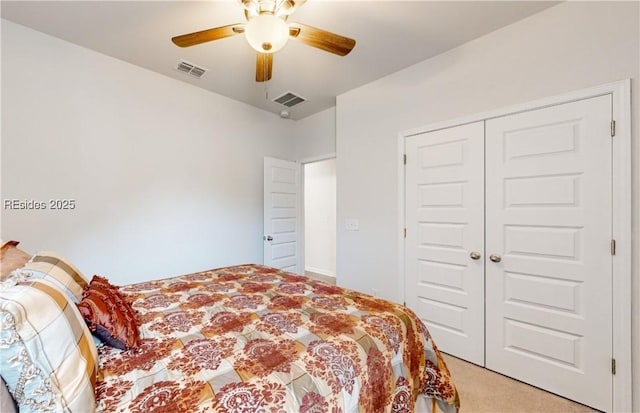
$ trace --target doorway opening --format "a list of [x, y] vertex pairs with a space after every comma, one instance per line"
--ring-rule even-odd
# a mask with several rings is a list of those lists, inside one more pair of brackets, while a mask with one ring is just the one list
[[336, 159], [332, 158], [303, 164], [304, 194], [304, 255], [305, 275], [335, 284], [336, 280]]

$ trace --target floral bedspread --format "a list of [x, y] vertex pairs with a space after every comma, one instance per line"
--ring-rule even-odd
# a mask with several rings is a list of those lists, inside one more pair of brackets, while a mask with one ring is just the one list
[[99, 412], [222, 412], [226, 413], [343, 412], [377, 413], [382, 412], [456, 412], [459, 406], [458, 395], [447, 368], [426, 328], [408, 308], [371, 296], [260, 265], [243, 265], [120, 287], [135, 311], [143, 340], [138, 348], [126, 351], [104, 346], [99, 347], [100, 367], [96, 393]]

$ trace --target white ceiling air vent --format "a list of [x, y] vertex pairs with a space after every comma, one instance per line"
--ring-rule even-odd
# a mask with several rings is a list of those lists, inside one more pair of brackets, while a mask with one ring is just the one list
[[178, 62], [178, 64], [176, 68], [177, 70], [185, 73], [196, 78], [200, 78], [206, 73], [207, 69], [200, 67], [186, 61], [182, 60]]
[[286, 92], [286, 93], [272, 100], [275, 102], [283, 105], [290, 108], [301, 103], [306, 101], [306, 99], [299, 96], [291, 92]]

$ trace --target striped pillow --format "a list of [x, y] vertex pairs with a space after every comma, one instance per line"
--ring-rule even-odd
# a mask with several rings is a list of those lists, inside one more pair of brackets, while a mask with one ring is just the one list
[[30, 279], [0, 290], [0, 370], [9, 390], [22, 412], [55, 412], [64, 411], [93, 412], [95, 408], [95, 384], [98, 368], [97, 350], [90, 333], [76, 306], [62, 290], [49, 279]]
[[77, 268], [70, 262], [55, 252], [44, 251], [46, 252], [38, 252], [20, 271], [22, 275], [34, 279], [40, 278], [49, 280], [54, 283], [65, 292], [74, 303], [79, 303], [82, 298], [83, 289], [89, 284], [87, 280]]

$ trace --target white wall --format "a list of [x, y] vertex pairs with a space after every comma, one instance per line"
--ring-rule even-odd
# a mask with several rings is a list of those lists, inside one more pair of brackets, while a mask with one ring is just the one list
[[[640, 378], [640, 222], [640, 147], [638, 139], [640, 96], [639, 57], [640, 41], [639, 2], [565, 2], [443, 54], [339, 96], [336, 109], [338, 198], [337, 267], [337, 284], [363, 291], [379, 290], [385, 298], [401, 302], [403, 295], [398, 267], [398, 140], [398, 133], [405, 130], [627, 78], [632, 78], [633, 212], [633, 344], [634, 388], [639, 388]], [[359, 219], [360, 231], [344, 231], [344, 221], [349, 218]], [[634, 410], [640, 412], [640, 391], [634, 397]]]
[[294, 127], [294, 133], [296, 145], [296, 157], [298, 161], [305, 162], [312, 159], [325, 158], [329, 156], [335, 156], [336, 150], [335, 135], [335, 106], [297, 121]]
[[75, 262], [86, 275], [100, 273], [121, 284], [245, 262], [262, 262], [263, 156], [295, 159], [292, 123], [266, 112], [3, 20], [2, 27], [2, 198], [45, 201], [52, 198], [73, 198], [78, 206], [72, 211], [19, 211], [2, 209], [2, 239], [20, 239], [25, 250], [55, 249]]
[[336, 159], [331, 159], [304, 164], [305, 245], [305, 270], [331, 276], [336, 276]]

